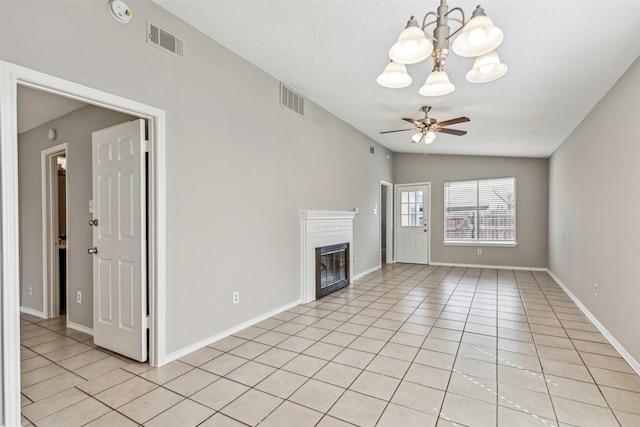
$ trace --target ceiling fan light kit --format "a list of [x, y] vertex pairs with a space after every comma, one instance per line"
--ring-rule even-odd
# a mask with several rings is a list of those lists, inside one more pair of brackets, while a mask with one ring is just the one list
[[421, 109], [425, 116], [423, 119], [404, 118], [401, 119], [414, 125], [414, 128], [385, 131], [379, 133], [384, 134], [414, 130], [418, 130], [412, 137], [412, 143], [424, 143], [426, 145], [430, 144], [435, 140], [437, 132], [445, 133], [458, 136], [466, 135], [467, 131], [446, 128], [447, 126], [460, 123], [468, 122], [471, 120], [467, 117], [459, 117], [452, 119], [439, 122], [435, 119], [428, 116], [432, 106], [423, 106]]
[[[458, 6], [450, 10], [445, 0], [441, 0], [437, 12], [429, 12], [424, 16], [422, 28], [413, 15], [389, 52], [389, 56], [392, 61], [378, 77], [377, 82], [382, 86], [392, 88], [407, 87], [411, 82], [401, 87], [396, 83], [399, 79], [397, 68], [389, 67], [393, 65], [415, 64], [431, 56], [434, 62], [433, 70], [419, 91], [423, 96], [440, 96], [452, 92], [455, 88], [444, 71], [444, 67], [449, 51], [451, 37], [457, 36], [451, 46], [456, 54], [463, 57], [476, 57], [473, 69], [466, 74], [467, 80], [474, 83], [481, 83], [495, 80], [506, 73], [507, 67], [499, 61], [497, 54], [493, 52], [503, 41], [503, 32], [493, 24], [492, 20], [486, 16], [484, 10], [479, 6], [475, 9], [470, 20], [465, 20], [464, 12]], [[449, 20], [457, 22], [460, 26], [452, 33], [449, 24]], [[427, 33], [427, 28], [435, 24], [433, 35]], [[454, 12], [458, 13], [460, 18], [449, 17]], [[409, 80], [403, 78], [403, 84]]]

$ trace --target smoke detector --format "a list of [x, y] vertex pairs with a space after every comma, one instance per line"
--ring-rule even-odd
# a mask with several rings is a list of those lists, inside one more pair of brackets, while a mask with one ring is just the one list
[[112, 15], [118, 22], [126, 24], [131, 20], [132, 15], [131, 11], [123, 0], [111, 0], [109, 3], [109, 9]]

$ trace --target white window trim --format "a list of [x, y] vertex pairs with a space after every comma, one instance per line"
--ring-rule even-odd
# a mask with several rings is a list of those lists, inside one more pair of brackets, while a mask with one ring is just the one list
[[[517, 237], [517, 209], [516, 212], [516, 227], [514, 230], [514, 241], [501, 241], [479, 240], [472, 239], [470, 240], [443, 240], [442, 244], [446, 246], [469, 246], [504, 247], [517, 247], [519, 243], [516, 239]], [[494, 179], [501, 179], [499, 178], [478, 178], [474, 179], [451, 181], [445, 181], [445, 185], [448, 182], [473, 181], [489, 180]], [[515, 187], [517, 182], [516, 175], [513, 176], [514, 182], [514, 188], [516, 188], [516, 207], [517, 205], [517, 188]], [[447, 207], [445, 203], [443, 203], [444, 211], [443, 215], [446, 223], [446, 213]], [[446, 238], [446, 224], [444, 224], [443, 230]], [[510, 178], [512, 177], [501, 177], [504, 178]]]
[[480, 246], [495, 247], [516, 247], [520, 244], [516, 241], [515, 242], [501, 241], [485, 241], [477, 240], [479, 241], [471, 240], [467, 240], [465, 241], [443, 241], [442, 244], [446, 246], [471, 246], [476, 247]]

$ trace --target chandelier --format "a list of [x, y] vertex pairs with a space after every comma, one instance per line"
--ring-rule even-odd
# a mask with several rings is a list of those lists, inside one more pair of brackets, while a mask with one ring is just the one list
[[[436, 12], [429, 12], [424, 16], [421, 28], [413, 15], [388, 53], [391, 61], [376, 80], [380, 85], [390, 88], [402, 88], [412, 84], [412, 79], [407, 72], [406, 65], [421, 62], [431, 55], [434, 63], [433, 70], [419, 91], [422, 96], [438, 96], [447, 94], [453, 91], [455, 87], [444, 70], [444, 66], [449, 52], [450, 39], [457, 35], [452, 44], [453, 51], [458, 55], [464, 57], [475, 57], [473, 68], [466, 74], [466, 79], [473, 83], [483, 83], [497, 79], [506, 73], [507, 66], [501, 63], [495, 50], [503, 40], [503, 33], [486, 15], [481, 6], [477, 6], [469, 20], [465, 20], [464, 12], [458, 7], [449, 10], [445, 0], [441, 0]], [[460, 26], [453, 32], [448, 24], [449, 20], [457, 22]], [[432, 36], [427, 32], [427, 28], [434, 25]], [[459, 13], [460, 19], [449, 16], [455, 12]]]

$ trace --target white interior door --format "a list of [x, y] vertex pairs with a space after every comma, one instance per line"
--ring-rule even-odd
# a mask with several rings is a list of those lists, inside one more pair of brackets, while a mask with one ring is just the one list
[[89, 249], [93, 254], [94, 324], [94, 340], [97, 345], [139, 361], [147, 360], [146, 309], [147, 299], [145, 169], [144, 141], [145, 129], [143, 120], [136, 120], [94, 132], [92, 137], [93, 181], [93, 248]]
[[429, 199], [430, 189], [429, 184], [421, 184], [419, 185], [400, 185], [396, 186], [396, 202], [397, 210], [396, 233], [397, 239], [396, 246], [397, 250], [396, 255], [396, 262], [407, 263], [427, 264], [429, 259], [428, 255], [429, 241]]

